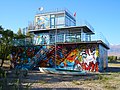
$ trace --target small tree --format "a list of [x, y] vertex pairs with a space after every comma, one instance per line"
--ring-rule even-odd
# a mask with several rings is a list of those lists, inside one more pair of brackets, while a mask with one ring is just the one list
[[17, 34], [15, 34], [15, 38], [18, 39], [24, 39], [26, 36], [22, 34], [22, 30], [23, 29], [19, 28]]
[[21, 28], [19, 28], [17, 34], [19, 36], [23, 35], [22, 34], [22, 32]]
[[0, 29], [1, 32], [0, 33], [2, 34], [2, 38], [0, 38], [0, 43], [1, 41], [0, 45], [1, 47], [0, 58], [2, 59], [1, 68], [3, 65], [4, 61], [11, 52], [12, 45], [13, 45], [12, 41], [14, 36], [13, 35], [13, 31], [9, 30], [10, 29], [5, 30], [1, 27], [0, 26], [1, 31]]
[[34, 35], [35, 34], [31, 33], [29, 31], [26, 33], [26, 37], [29, 38], [29, 42], [31, 42], [31, 44], [34, 36]]

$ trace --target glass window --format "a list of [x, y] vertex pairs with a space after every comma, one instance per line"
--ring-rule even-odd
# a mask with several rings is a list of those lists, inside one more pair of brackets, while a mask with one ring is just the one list
[[57, 18], [56, 19], [56, 23], [57, 25], [62, 24], [64, 24], [65, 20], [64, 22], [64, 17], [59, 17]]
[[44, 16], [44, 23], [45, 25], [44, 24], [45, 28], [50, 28], [50, 17], [51, 16], [48, 15]]
[[67, 27], [68, 25], [68, 19], [67, 16], [65, 20], [66, 20], [65, 23]]
[[50, 43], [54, 43], [55, 41], [55, 35], [50, 35]]
[[51, 26], [51, 28], [55, 28], [55, 24], [54, 26]]
[[62, 34], [58, 34], [57, 37], [57, 42], [63, 42], [64, 40], [64, 35]]
[[51, 18], [51, 25], [55, 25], [55, 21], [54, 18]]
[[53, 17], [55, 17], [55, 15], [51, 15], [51, 19]]
[[64, 27], [64, 23], [63, 25], [57, 25], [57, 28], [61, 28]]
[[65, 17], [65, 25], [68, 26], [75, 26], [75, 22], [72, 18], [67, 15]]
[[36, 25], [37, 23], [37, 28], [41, 29], [42, 28], [50, 28], [50, 15], [44, 15], [46, 16], [41, 16], [37, 17], [37, 21], [35, 22], [37, 22]]

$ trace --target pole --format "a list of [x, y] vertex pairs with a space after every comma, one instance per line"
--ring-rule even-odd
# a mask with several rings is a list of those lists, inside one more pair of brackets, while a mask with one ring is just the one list
[[[24, 47], [26, 44], [26, 36], [24, 39]], [[23, 34], [25, 37], [25, 28], [23, 28]]]
[[56, 16], [56, 21], [55, 26], [56, 30], [55, 28], [55, 68], [56, 70], [56, 65], [57, 53], [57, 18]]

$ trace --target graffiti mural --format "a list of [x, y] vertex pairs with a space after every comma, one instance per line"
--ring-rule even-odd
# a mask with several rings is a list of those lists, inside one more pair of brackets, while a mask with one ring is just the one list
[[98, 59], [97, 61], [98, 57], [98, 50], [97, 49], [93, 51], [90, 50], [92, 49], [85, 49], [87, 50], [83, 50], [80, 54], [82, 57], [82, 67], [84, 70], [93, 71], [98, 71]]
[[14, 63], [15, 67], [17, 64], [24, 63], [22, 64], [29, 63], [31, 62], [31, 58], [38, 52], [38, 48], [36, 47], [37, 48], [33, 47], [13, 47], [12, 52], [12, 61], [10, 62]]
[[32, 47], [28, 46], [30, 47], [13, 47], [12, 52], [12, 61], [11, 61], [14, 65], [14, 67], [18, 67], [22, 64], [23, 67], [29, 68], [29, 69], [34, 67], [35, 66], [50, 67], [54, 67], [55, 65], [54, 61], [55, 59], [54, 50], [55, 52], [54, 46], [30, 46]]
[[78, 46], [74, 45], [67, 45], [61, 48], [63, 49], [59, 50], [58, 49], [56, 64], [57, 62], [57, 68], [60, 69], [75, 70], [79, 71], [82, 70], [80, 71], [84, 70], [89, 71], [93, 71], [91, 72], [96, 71], [96, 73], [99, 69], [98, 67], [99, 63], [98, 59], [99, 55], [98, 47], [97, 46], [92, 44], [93, 45], [76, 45]]
[[[102, 50], [100, 46], [96, 44], [77, 44], [79, 45], [71, 44], [64, 44], [62, 45], [58, 45], [57, 44], [56, 49], [54, 45], [40, 46], [18, 47], [14, 47], [12, 52], [13, 62], [15, 65], [16, 66], [20, 63], [31, 66], [29, 67], [30, 69], [32, 64], [37, 67], [47, 67], [66, 70], [82, 71], [83, 70], [93, 72], [97, 72], [101, 70], [102, 70], [103, 65], [105, 65], [106, 60], [107, 50], [105, 53], [103, 48]], [[104, 56], [102, 53], [104, 52]], [[99, 47], [101, 50], [100, 52]]]

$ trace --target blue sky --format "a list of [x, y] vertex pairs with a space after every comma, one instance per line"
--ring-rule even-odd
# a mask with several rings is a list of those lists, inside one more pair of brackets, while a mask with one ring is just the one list
[[1, 0], [0, 3], [0, 25], [1, 25], [6, 29], [10, 29], [17, 33], [18, 29], [18, 28], [22, 28], [27, 27], [29, 22], [34, 20], [34, 15], [38, 12], [38, 8], [40, 7], [44, 7], [44, 10], [52, 10], [58, 8], [58, 9], [62, 8], [66, 8], [73, 13], [76, 12], [77, 25], [81, 24], [80, 23], [80, 20], [87, 20], [94, 28], [96, 32], [102, 32], [103, 34], [111, 44], [120, 44], [120, 38], [119, 40], [120, 34], [120, 11], [119, 7], [120, 5], [120, 0]]

